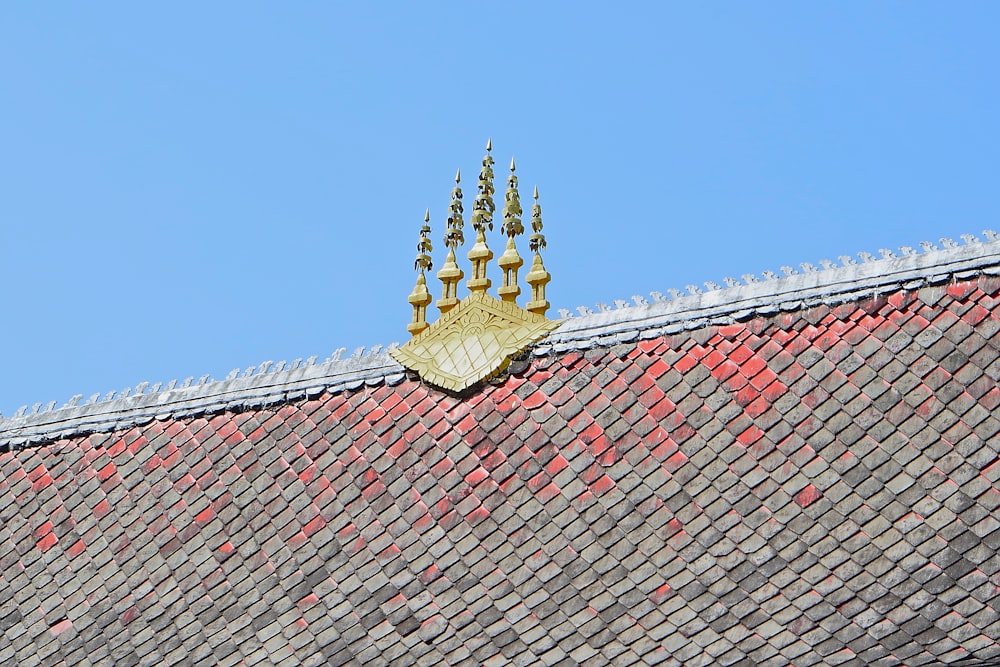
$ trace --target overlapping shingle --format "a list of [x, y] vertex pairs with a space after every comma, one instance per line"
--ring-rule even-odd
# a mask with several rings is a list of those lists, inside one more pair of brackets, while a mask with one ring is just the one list
[[100, 433], [0, 455], [0, 664], [342, 665], [916, 665], [1000, 655], [1000, 519], [1000, 459], [998, 451], [1000, 280], [979, 278], [670, 335], [535, 358], [526, 371], [464, 399], [446, 396], [413, 380], [300, 399], [264, 409], [152, 421], [122, 432]]

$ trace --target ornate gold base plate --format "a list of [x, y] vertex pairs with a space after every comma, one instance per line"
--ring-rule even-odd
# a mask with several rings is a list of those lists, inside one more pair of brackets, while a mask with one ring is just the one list
[[504, 370], [512, 358], [556, 328], [560, 323], [522, 309], [513, 303], [501, 301], [481, 292], [476, 292], [466, 297], [461, 303], [403, 346], [391, 352], [392, 356], [405, 367], [417, 373], [424, 381], [444, 389], [458, 393]]

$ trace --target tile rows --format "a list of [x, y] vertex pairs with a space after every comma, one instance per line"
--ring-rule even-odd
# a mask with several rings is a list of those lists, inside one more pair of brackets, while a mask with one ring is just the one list
[[0, 664], [37, 665], [764, 665], [918, 665], [1000, 655], [1000, 458], [998, 452], [1000, 282], [983, 278], [627, 344], [536, 358], [525, 372], [459, 400], [412, 381], [290, 402], [272, 409], [157, 421], [123, 432], [96, 434], [0, 455]]

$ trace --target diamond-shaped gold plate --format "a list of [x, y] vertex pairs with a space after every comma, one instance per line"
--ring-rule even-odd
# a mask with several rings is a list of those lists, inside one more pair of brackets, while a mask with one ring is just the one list
[[454, 392], [460, 392], [506, 368], [512, 357], [543, 337], [558, 326], [559, 322], [525, 310], [513, 303], [503, 302], [481, 292], [471, 294], [427, 329], [403, 346], [391, 352], [392, 356], [405, 367], [417, 373], [426, 382]]

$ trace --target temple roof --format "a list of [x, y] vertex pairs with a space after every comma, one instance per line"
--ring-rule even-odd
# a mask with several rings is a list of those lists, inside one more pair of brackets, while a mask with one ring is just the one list
[[378, 349], [317, 363], [263, 364], [220, 381], [186, 382], [14, 416], [0, 424], [0, 663], [59, 665], [463, 665], [591, 665], [750, 666], [987, 664], [1000, 656], [1000, 454], [995, 442], [1000, 431], [1000, 241], [991, 235], [928, 247], [757, 277], [579, 311], [497, 374], [459, 395], [441, 390]]

